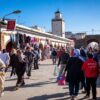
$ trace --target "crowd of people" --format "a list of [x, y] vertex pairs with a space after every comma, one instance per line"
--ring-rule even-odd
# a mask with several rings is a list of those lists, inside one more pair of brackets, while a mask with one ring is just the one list
[[85, 88], [84, 89], [83, 93], [86, 93], [86, 96], [83, 98], [89, 98], [90, 96], [90, 90], [92, 87], [92, 100], [97, 100], [96, 91], [96, 85], [97, 79], [99, 75], [100, 63], [100, 50], [93, 50], [92, 48], [84, 49], [85, 48], [78, 49], [74, 48], [70, 53], [64, 49], [62, 49], [62, 53], [59, 58], [58, 63], [58, 67], [60, 64], [60, 70], [58, 76], [58, 79], [60, 79], [59, 77], [64, 76], [65, 76], [65, 79], [69, 86], [69, 91], [71, 98], [71, 100], [73, 100], [78, 96], [79, 92], [80, 85], [81, 83], [81, 87]]
[[15, 88], [16, 90], [20, 88], [18, 87], [25, 85], [24, 76], [25, 72], [27, 74], [28, 80], [31, 76], [32, 67], [34, 66], [34, 70], [35, 70], [39, 69], [38, 62], [40, 58], [39, 54], [40, 52], [39, 53], [39, 48], [35, 46], [34, 47], [28, 46], [24, 49], [26, 50], [16, 49], [12, 48], [11, 52], [8, 53], [4, 48], [0, 53], [0, 93], [1, 97], [4, 93], [3, 92], [4, 88], [4, 84], [5, 76], [6, 72], [10, 69], [8, 68], [11, 68], [11, 72], [10, 77], [13, 77], [11, 76], [16, 75], [17, 77], [16, 87]]
[[34, 70], [40, 69], [39, 68], [39, 60], [44, 60], [45, 58], [46, 57], [50, 59], [51, 57], [52, 61], [53, 66], [54, 65], [58, 64], [57, 65], [60, 69], [59, 71], [58, 78], [62, 76], [65, 76], [65, 81], [68, 83], [69, 87], [69, 91], [71, 98], [71, 100], [73, 100], [78, 96], [79, 92], [80, 85], [81, 83], [81, 87], [84, 89], [83, 93], [86, 93], [85, 99], [90, 97], [90, 90], [92, 86], [92, 92], [93, 100], [96, 100], [96, 82], [99, 75], [100, 59], [100, 50], [95, 50], [91, 48], [85, 49], [84, 48], [78, 49], [75, 48], [71, 49], [63, 47], [58, 48], [54, 47], [47, 47], [49, 48], [42, 51], [38, 46], [26, 46], [24, 50], [11, 48], [13, 49], [11, 51], [9, 54], [4, 48], [1, 52], [0, 55], [0, 95], [3, 95], [4, 87], [5, 74], [10, 67], [12, 68], [10, 76], [11, 78], [14, 74], [15, 75], [17, 76], [17, 80], [15, 89], [17, 90], [21, 86], [25, 85], [24, 76], [25, 72], [28, 78], [28, 80], [31, 76], [32, 68], [34, 65]]

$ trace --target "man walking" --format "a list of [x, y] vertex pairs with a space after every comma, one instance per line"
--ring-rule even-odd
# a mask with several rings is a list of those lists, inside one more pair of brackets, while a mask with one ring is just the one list
[[58, 66], [61, 65], [60, 67], [59, 76], [57, 77], [61, 77], [65, 68], [66, 68], [67, 63], [69, 58], [69, 54], [65, 52], [67, 51], [63, 48], [61, 56], [59, 57]]
[[31, 72], [33, 63], [33, 59], [34, 55], [32, 52], [31, 47], [27, 47], [25, 52], [24, 55], [26, 56], [26, 60], [27, 64], [26, 63], [27, 67], [26, 70], [27, 70], [27, 74], [28, 78], [31, 76]]

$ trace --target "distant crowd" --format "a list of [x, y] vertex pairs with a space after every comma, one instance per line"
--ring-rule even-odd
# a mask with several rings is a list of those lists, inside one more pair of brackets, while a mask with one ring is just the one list
[[[81, 83], [81, 87], [85, 90], [81, 92], [83, 93], [86, 93], [86, 96], [83, 98], [87, 99], [90, 98], [90, 92], [91, 94], [90, 90], [92, 87], [92, 100], [97, 100], [97, 96], [96, 85], [97, 79], [99, 75], [100, 71], [100, 50], [98, 49], [89, 48], [87, 49], [81, 48], [79, 49], [73, 48], [71, 52], [70, 53], [67, 49], [63, 48], [62, 49], [59, 54], [60, 54], [58, 61], [58, 66], [60, 69], [57, 79], [57, 81], [60, 81], [61, 80], [60, 76], [61, 77], [64, 79], [63, 77], [65, 77], [65, 81], [68, 83], [69, 87], [69, 91], [71, 98], [71, 100], [73, 100], [78, 97], [80, 85]], [[56, 50], [53, 50], [52, 54], [52, 58], [53, 64], [56, 62], [57, 54]]]

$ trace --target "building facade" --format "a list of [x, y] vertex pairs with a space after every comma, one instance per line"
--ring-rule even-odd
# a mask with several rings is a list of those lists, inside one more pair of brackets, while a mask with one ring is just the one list
[[16, 34], [19, 34], [23, 36], [25, 35], [27, 37], [31, 37], [29, 38], [33, 40], [30, 41], [34, 44], [34, 43], [41, 44], [44, 46], [48, 44], [53, 46], [57, 46], [70, 47], [74, 47], [74, 41], [69, 39], [58, 36], [53, 34], [47, 33], [43, 31], [36, 29], [27, 27], [22, 25], [18, 25], [17, 23], [16, 28], [14, 31], [8, 31], [7, 28], [7, 22], [5, 22], [5, 25], [2, 25], [1, 23], [0, 38], [0, 49], [4, 49], [6, 48], [7, 50], [11, 48], [12, 47], [11, 44], [11, 39], [12, 35], [14, 36], [13, 39], [16, 40], [15, 38]]
[[71, 32], [65, 32], [66, 39], [67, 38], [72, 39], [70, 38], [75, 38], [76, 40], [83, 39], [86, 37], [86, 33], [75, 33], [75, 34]]

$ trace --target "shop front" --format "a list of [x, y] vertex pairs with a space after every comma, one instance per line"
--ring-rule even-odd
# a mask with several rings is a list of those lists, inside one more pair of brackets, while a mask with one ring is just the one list
[[7, 31], [5, 27], [3, 26], [2, 28], [5, 30], [1, 30], [0, 39], [0, 49], [6, 49], [7, 51], [11, 51], [12, 48], [16, 48], [17, 50], [17, 48], [24, 49], [25, 47], [25, 46], [29, 45], [33, 46], [34, 45], [38, 46], [42, 51], [46, 46], [54, 47], [58, 48], [56, 47], [66, 47], [69, 42], [70, 44], [74, 42], [73, 41], [69, 39], [64, 38], [57, 36], [53, 35], [53, 34], [41, 32], [35, 29], [34, 29], [27, 27], [19, 25], [16, 25], [16, 30], [12, 31]]

